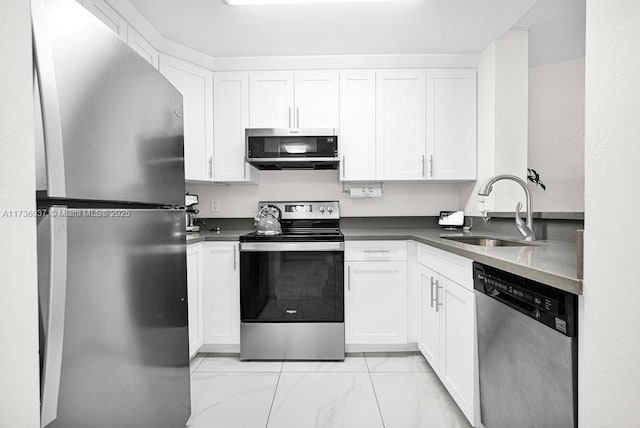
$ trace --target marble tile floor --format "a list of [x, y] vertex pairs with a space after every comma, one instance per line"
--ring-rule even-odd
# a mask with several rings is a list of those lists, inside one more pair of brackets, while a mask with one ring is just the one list
[[200, 354], [191, 361], [192, 415], [186, 427], [191, 428], [388, 428], [446, 428], [471, 427], [428, 364], [419, 353], [361, 353], [348, 355], [344, 362], [304, 362], [300, 361], [270, 362], [241, 362], [237, 355]]

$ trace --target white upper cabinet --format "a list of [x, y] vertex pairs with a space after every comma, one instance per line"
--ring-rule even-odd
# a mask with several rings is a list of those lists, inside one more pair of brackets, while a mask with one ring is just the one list
[[289, 72], [252, 72], [249, 77], [250, 81], [250, 128], [287, 128], [294, 127], [294, 82], [293, 73]]
[[160, 54], [160, 72], [183, 94], [184, 146], [185, 168], [185, 179], [190, 180], [211, 180], [213, 176], [213, 103], [212, 72], [206, 69], [168, 55]]
[[339, 118], [339, 78], [337, 72], [327, 71], [306, 71], [294, 73], [295, 89], [294, 93], [295, 115], [295, 122], [292, 127], [299, 128], [338, 128]]
[[305, 71], [303, 72], [252, 72], [249, 77], [250, 95], [250, 128], [337, 128], [339, 117], [339, 92], [338, 73], [325, 71]]
[[83, 0], [82, 2], [83, 6], [99, 19], [115, 33], [119, 35], [123, 40], [127, 41], [128, 23], [104, 0]]
[[377, 72], [376, 93], [376, 119], [377, 180], [420, 180], [425, 178], [426, 120], [426, 105], [425, 72], [421, 70], [390, 70]]
[[154, 66], [154, 68], [158, 69], [159, 63], [158, 51], [132, 27], [129, 27], [128, 30], [127, 42], [129, 46], [148, 62]]
[[214, 180], [225, 182], [256, 182], [259, 176], [256, 169], [245, 162], [245, 129], [249, 127], [249, 74], [245, 72], [216, 72], [213, 77], [214, 95]]
[[340, 131], [338, 139], [338, 143], [341, 156], [340, 171], [340, 179], [349, 181], [366, 180], [376, 180], [376, 143], [375, 84], [376, 71], [345, 71], [340, 73]]
[[428, 179], [439, 180], [476, 180], [476, 71], [472, 69], [433, 69], [427, 71], [426, 77], [427, 97], [427, 129]]

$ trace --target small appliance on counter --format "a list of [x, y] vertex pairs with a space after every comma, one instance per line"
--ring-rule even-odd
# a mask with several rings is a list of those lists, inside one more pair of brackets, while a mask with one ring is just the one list
[[462, 229], [464, 225], [464, 211], [440, 211], [438, 223], [440, 226], [448, 230]]
[[200, 228], [194, 225], [195, 216], [200, 212], [193, 207], [199, 203], [198, 195], [192, 194], [185, 192], [185, 201], [186, 229], [187, 232], [198, 232]]

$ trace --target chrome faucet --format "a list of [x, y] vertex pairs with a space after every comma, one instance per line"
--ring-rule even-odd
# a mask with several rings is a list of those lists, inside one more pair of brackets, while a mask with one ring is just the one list
[[527, 241], [532, 241], [536, 239], [533, 226], [532, 205], [532, 200], [530, 192], [525, 181], [515, 175], [501, 174], [490, 178], [483, 184], [478, 192], [478, 196], [488, 196], [493, 189], [493, 184], [500, 180], [511, 180], [521, 185], [525, 192], [526, 198], [526, 225], [520, 217], [520, 211], [523, 204], [519, 203], [516, 206], [515, 218], [516, 224], [519, 231]]

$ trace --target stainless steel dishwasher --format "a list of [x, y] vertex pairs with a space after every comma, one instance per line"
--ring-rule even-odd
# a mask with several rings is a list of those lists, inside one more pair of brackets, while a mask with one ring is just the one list
[[476, 296], [481, 417], [484, 428], [538, 427], [543, 428], [577, 428], [577, 296], [479, 263], [474, 263], [474, 285]]

